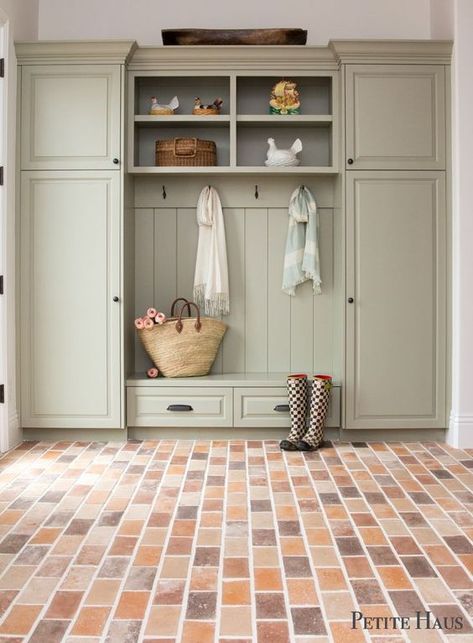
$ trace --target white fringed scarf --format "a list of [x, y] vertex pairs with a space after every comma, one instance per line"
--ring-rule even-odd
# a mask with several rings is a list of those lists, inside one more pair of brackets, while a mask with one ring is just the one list
[[308, 188], [301, 186], [291, 194], [289, 206], [289, 221], [284, 264], [283, 283], [282, 288], [284, 292], [291, 296], [295, 296], [296, 286], [312, 278], [314, 294], [321, 294], [321, 284], [318, 239], [318, 220], [317, 209], [314, 197]]
[[213, 317], [229, 314], [229, 295], [228, 272], [224, 219], [220, 199], [216, 190], [210, 186], [206, 186], [200, 194], [197, 206], [197, 220], [199, 227], [199, 234], [193, 293], [194, 300], [205, 314]]

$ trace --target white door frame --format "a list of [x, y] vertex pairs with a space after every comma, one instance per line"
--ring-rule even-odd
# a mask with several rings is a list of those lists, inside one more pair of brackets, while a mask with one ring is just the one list
[[15, 180], [16, 116], [15, 112], [16, 80], [14, 69], [8, 62], [14, 58], [9, 18], [4, 11], [0, 8], [0, 57], [5, 59], [5, 77], [0, 80], [0, 165], [4, 167], [4, 184], [0, 189], [0, 274], [4, 276], [4, 295], [0, 295], [0, 382], [5, 388], [5, 402], [0, 405], [0, 452], [5, 452], [19, 442], [21, 438], [16, 407], [16, 344], [14, 327], [15, 323], [15, 282], [14, 270], [16, 249], [15, 248]]
[[[6, 303], [5, 296], [0, 295], [0, 384], [6, 385], [7, 375], [7, 324]], [[6, 214], [7, 210], [5, 184], [0, 189], [0, 275], [3, 275], [5, 281], [7, 242], [7, 218]], [[7, 123], [6, 121], [5, 78], [0, 78], [0, 166], [5, 166], [6, 152], [6, 145]], [[8, 448], [8, 412], [6, 399], [4, 404], [0, 404], [0, 451], [3, 452]], [[6, 45], [5, 40], [8, 30], [8, 24], [5, 19], [5, 15], [0, 10], [0, 58], [5, 58]]]

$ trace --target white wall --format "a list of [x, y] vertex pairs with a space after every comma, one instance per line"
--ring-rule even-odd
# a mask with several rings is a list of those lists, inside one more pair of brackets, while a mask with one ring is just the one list
[[455, 13], [454, 18], [455, 38], [453, 64], [453, 278], [453, 327], [452, 331], [453, 351], [453, 364], [452, 409], [448, 439], [451, 445], [461, 447], [473, 447], [473, 244], [473, 189], [471, 159], [471, 152], [473, 148], [473, 77], [471, 70], [473, 59], [473, 0], [455, 0]]
[[21, 440], [17, 410], [16, 392], [15, 305], [15, 171], [17, 67], [13, 43], [15, 39], [37, 39], [38, 0], [0, 0], [0, 23], [4, 25], [5, 47], [3, 54], [6, 60], [5, 85], [5, 99], [2, 117], [2, 141], [1, 162], [5, 168], [5, 186], [1, 191], [2, 207], [2, 216], [0, 216], [0, 269], [5, 277], [5, 291], [0, 308], [0, 349], [2, 353], [1, 367], [4, 371], [0, 376], [5, 386], [6, 403], [0, 411], [0, 451], [10, 448]]
[[289, 27], [303, 27], [309, 30], [308, 44], [325, 44], [331, 38], [431, 38], [431, 1], [434, 5], [436, 37], [450, 37], [447, 21], [435, 18], [446, 11], [445, 6], [451, 5], [451, 0], [286, 0], [224, 0], [140, 0], [40, 0], [39, 39], [124, 38], [136, 39], [141, 45], [161, 45], [161, 28], [190, 27], [198, 28]]

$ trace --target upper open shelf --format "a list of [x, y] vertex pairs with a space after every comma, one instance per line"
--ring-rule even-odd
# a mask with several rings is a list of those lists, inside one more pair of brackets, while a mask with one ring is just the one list
[[[214, 174], [227, 173], [250, 174], [328, 174], [337, 172], [337, 160], [335, 156], [337, 133], [337, 117], [333, 106], [337, 104], [334, 94], [336, 86], [335, 80], [337, 72], [323, 71], [317, 74], [246, 75], [235, 72], [224, 75], [188, 75], [179, 70], [174, 73], [130, 72], [129, 123], [129, 172], [137, 174]], [[208, 167], [200, 166], [156, 166], [155, 157], [156, 141], [178, 137], [200, 138], [215, 141], [217, 150], [217, 165]], [[287, 115], [270, 114], [269, 101], [273, 86], [283, 78], [289, 78], [296, 83], [300, 96], [300, 113]], [[303, 148], [299, 155], [300, 165], [293, 167], [265, 167], [269, 138], [274, 138], [278, 149], [288, 149], [297, 137], [302, 140]], [[219, 115], [205, 116], [191, 114], [196, 97], [204, 104], [210, 104], [217, 98], [222, 98], [223, 104]], [[180, 105], [172, 115], [149, 115], [152, 95], [163, 105], [168, 105], [176, 95]]]

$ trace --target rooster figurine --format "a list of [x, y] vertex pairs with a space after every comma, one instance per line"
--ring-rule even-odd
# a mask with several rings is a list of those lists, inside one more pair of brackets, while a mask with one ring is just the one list
[[267, 143], [268, 141], [269, 148], [267, 152], [267, 159], [265, 162], [265, 166], [296, 166], [300, 164], [300, 159], [298, 159], [296, 155], [303, 150], [302, 141], [299, 138], [295, 140], [291, 147], [291, 148], [283, 150], [277, 149], [274, 138], [268, 138]]
[[199, 97], [196, 97], [194, 101], [194, 107], [192, 113], [195, 115], [219, 115], [221, 107], [223, 104], [223, 100], [220, 98], [216, 98], [212, 104], [204, 105], [201, 101]]
[[150, 115], [172, 115], [179, 106], [179, 99], [175, 95], [168, 105], [160, 104], [154, 95], [151, 99]]

